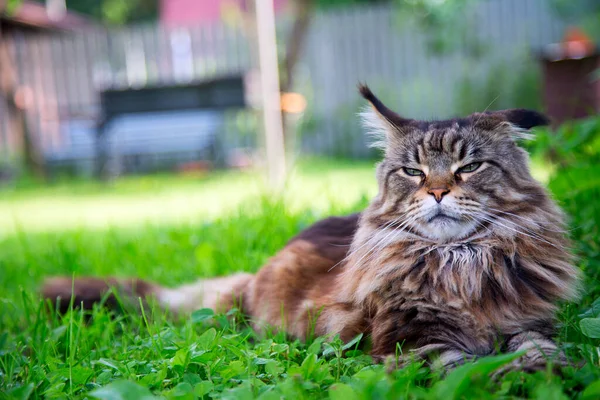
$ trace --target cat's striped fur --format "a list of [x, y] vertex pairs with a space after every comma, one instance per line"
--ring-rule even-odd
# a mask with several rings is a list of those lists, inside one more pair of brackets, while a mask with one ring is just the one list
[[373, 107], [364, 116], [365, 124], [386, 154], [376, 171], [380, 192], [362, 214], [324, 219], [296, 236], [255, 275], [241, 274], [169, 289], [137, 280], [121, 280], [53, 278], [44, 284], [45, 297], [69, 299], [73, 283], [76, 305], [88, 306], [101, 298], [110, 286], [116, 286], [125, 297], [154, 296], [163, 307], [186, 313], [205, 306], [223, 310], [235, 304], [248, 314], [258, 330], [271, 325], [301, 339], [310, 333], [321, 335], [339, 334], [346, 342], [361, 332], [372, 337], [372, 356], [378, 360], [394, 355], [399, 342], [405, 355], [434, 360], [441, 366], [450, 366], [471, 358], [503, 351], [527, 351], [514, 365], [530, 369], [542, 368], [548, 359], [564, 362], [552, 339], [557, 302], [575, 298], [579, 272], [574, 266], [565, 232], [563, 215], [540, 184], [531, 177], [526, 153], [514, 141], [525, 136], [529, 128], [547, 123], [545, 117], [533, 111], [512, 110], [474, 114], [463, 119], [429, 122], [402, 118], [382, 104], [364, 85], [360, 91]]

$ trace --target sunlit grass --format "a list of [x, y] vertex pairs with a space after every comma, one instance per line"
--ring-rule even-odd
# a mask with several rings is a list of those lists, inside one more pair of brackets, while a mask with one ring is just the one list
[[309, 207], [316, 210], [327, 210], [332, 203], [342, 207], [356, 203], [363, 196], [371, 197], [376, 189], [373, 161], [359, 161], [311, 159], [302, 161], [292, 167], [284, 189], [280, 195], [275, 195], [265, 182], [264, 175], [258, 171], [239, 171], [217, 172], [203, 176], [177, 175], [160, 175], [140, 177], [124, 177], [108, 184], [89, 182], [61, 183], [48, 187], [0, 191], [0, 236], [9, 235], [17, 231], [55, 231], [84, 228], [129, 227], [147, 223], [162, 224], [202, 221], [224, 215], [244, 205], [255, 203], [264, 195], [281, 197], [290, 208], [298, 210]]

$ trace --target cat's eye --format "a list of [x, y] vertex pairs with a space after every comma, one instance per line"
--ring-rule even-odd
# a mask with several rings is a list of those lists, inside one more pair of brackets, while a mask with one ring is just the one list
[[416, 169], [408, 168], [404, 167], [406, 168], [403, 168], [404, 173], [410, 176], [424, 176], [424, 175], [423, 171]]
[[464, 166], [458, 169], [457, 173], [468, 173], [476, 171], [482, 164], [481, 162], [476, 162]]

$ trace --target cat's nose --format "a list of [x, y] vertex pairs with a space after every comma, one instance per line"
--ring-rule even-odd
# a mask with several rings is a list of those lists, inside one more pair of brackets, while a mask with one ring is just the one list
[[432, 188], [434, 189], [429, 189], [427, 193], [433, 196], [434, 196], [435, 199], [437, 203], [441, 203], [443, 197], [450, 192], [450, 190], [446, 188]]

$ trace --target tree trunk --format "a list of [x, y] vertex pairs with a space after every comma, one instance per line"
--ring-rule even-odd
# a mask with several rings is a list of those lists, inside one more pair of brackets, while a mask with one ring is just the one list
[[286, 52], [284, 62], [284, 72], [281, 76], [280, 88], [283, 93], [293, 90], [295, 69], [302, 53], [306, 38], [314, 6], [314, 0], [293, 0], [293, 8], [294, 22], [287, 41], [286, 42]]
[[[306, 40], [309, 26], [314, 7], [314, 0], [292, 0], [293, 8], [294, 22], [286, 43], [286, 49], [285, 58], [283, 62], [283, 73], [280, 74], [280, 89], [282, 93], [291, 92], [293, 88], [296, 69], [299, 60]], [[282, 115], [283, 129], [286, 149], [290, 150], [294, 139], [294, 128], [282, 110]]]

